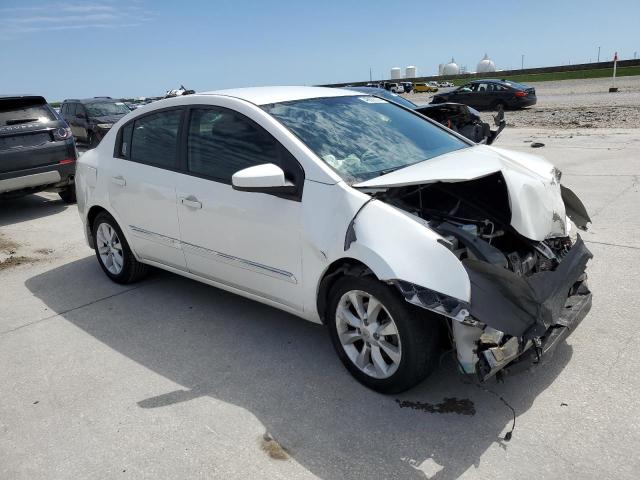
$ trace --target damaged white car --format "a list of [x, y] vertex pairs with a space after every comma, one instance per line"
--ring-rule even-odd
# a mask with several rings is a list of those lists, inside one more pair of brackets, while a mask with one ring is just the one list
[[336, 351], [347, 369], [362, 383], [381, 392], [399, 392], [416, 384], [431, 372], [446, 341], [453, 342], [460, 370], [486, 380], [508, 366], [540, 361], [580, 323], [592, 305], [584, 271], [591, 254], [570, 225], [585, 229], [590, 219], [580, 200], [560, 183], [560, 172], [541, 158], [473, 143], [412, 110], [359, 92], [311, 87], [267, 87], [208, 92], [159, 101], [131, 112], [114, 126], [97, 147], [79, 158], [76, 183], [78, 204], [87, 239], [107, 277], [123, 284], [141, 279], [150, 264], [256, 300], [327, 326]]

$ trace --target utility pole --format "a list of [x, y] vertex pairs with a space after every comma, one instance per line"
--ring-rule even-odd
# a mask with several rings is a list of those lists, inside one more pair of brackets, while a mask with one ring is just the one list
[[521, 56], [521, 69], [524, 69], [524, 59], [525, 55], [523, 53]]
[[600, 51], [601, 47], [599, 46], [598, 45], [598, 51], [597, 60], [598, 64], [600, 60]]
[[370, 66], [370, 82], [372, 82], [372, 70]]

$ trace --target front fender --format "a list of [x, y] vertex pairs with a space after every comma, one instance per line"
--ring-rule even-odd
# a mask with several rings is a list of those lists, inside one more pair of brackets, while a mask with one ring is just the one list
[[373, 200], [366, 204], [354, 219], [353, 226], [354, 239], [348, 244], [346, 253], [367, 265], [381, 281], [402, 280], [455, 298], [466, 302], [470, 302], [470, 283], [468, 275], [458, 258], [443, 244], [437, 240], [443, 241], [442, 237], [414, 217], [381, 201]]

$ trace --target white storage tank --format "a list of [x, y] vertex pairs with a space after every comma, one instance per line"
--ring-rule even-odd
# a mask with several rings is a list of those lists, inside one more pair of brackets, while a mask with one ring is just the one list
[[393, 67], [391, 70], [391, 79], [401, 79], [401, 68], [397, 67]]
[[405, 69], [405, 78], [411, 79], [412, 78], [416, 78], [417, 76], [417, 70], [415, 66], [407, 66]]
[[444, 66], [445, 65], [441, 63], [440, 65], [439, 63], [438, 70], [438, 75], [441, 76], [443, 75]]
[[458, 65], [455, 62], [454, 58], [452, 58], [450, 62], [445, 65], [444, 65], [442, 74], [446, 76], [454, 75], [458, 75], [460, 73], [460, 69]]
[[477, 65], [476, 73], [483, 73], [494, 72], [496, 71], [496, 67], [494, 62], [490, 59], [489, 58], [486, 52], [483, 58]]

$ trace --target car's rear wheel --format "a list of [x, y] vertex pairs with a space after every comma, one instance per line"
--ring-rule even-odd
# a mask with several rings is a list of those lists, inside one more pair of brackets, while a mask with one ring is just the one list
[[344, 277], [336, 282], [331, 291], [327, 321], [333, 344], [343, 364], [357, 380], [368, 387], [383, 393], [397, 393], [412, 387], [427, 377], [433, 368], [437, 354], [440, 326], [436, 320], [407, 303], [389, 286], [372, 277]]
[[140, 279], [146, 275], [148, 271], [148, 266], [137, 261], [130, 248], [119, 226], [112, 216], [105, 212], [101, 212], [96, 217], [93, 223], [93, 237], [95, 241], [95, 252], [101, 267], [107, 276], [115, 282], [123, 284], [131, 283]]
[[75, 203], [76, 201], [76, 194], [75, 185], [72, 185], [58, 192], [58, 193], [60, 197], [65, 203], [70, 204]]

